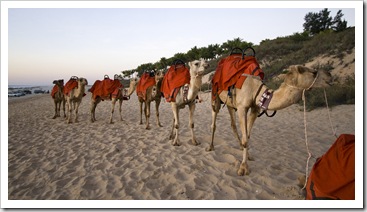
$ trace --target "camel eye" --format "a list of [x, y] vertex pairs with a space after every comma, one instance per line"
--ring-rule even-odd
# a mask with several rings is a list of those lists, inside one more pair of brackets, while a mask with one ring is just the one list
[[199, 63], [196, 63], [193, 65], [198, 66], [199, 66]]

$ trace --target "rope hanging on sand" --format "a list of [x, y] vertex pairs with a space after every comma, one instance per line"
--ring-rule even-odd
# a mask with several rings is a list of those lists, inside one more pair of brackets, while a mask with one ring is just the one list
[[[315, 80], [312, 84], [308, 89], [304, 89], [302, 94], [302, 98], [304, 105], [304, 117], [305, 135], [305, 142], [307, 150], [308, 156], [306, 164], [306, 175], [304, 187], [301, 189], [305, 189], [307, 184], [308, 176], [309, 161], [312, 156], [312, 155], [309, 149], [308, 138], [307, 133], [307, 129], [306, 110], [306, 104], [305, 91], [311, 88], [316, 80], [315, 78]], [[330, 114], [327, 98], [326, 91], [324, 88], [324, 94], [327, 110], [328, 112], [329, 122], [331, 126], [333, 135], [337, 138], [336, 129], [334, 129]]]
[[305, 189], [307, 184], [308, 177], [308, 173], [309, 161], [312, 155], [309, 149], [308, 141], [307, 130], [306, 112], [306, 104], [305, 93], [306, 89], [304, 89], [302, 95], [303, 104], [304, 108], [304, 123], [305, 131], [304, 129], [305, 137], [305, 142], [308, 154], [308, 156], [306, 166], [306, 174], [305, 183], [302, 189]]
[[333, 135], [337, 138], [338, 137], [336, 133], [336, 129], [334, 129], [330, 114], [330, 112], [327, 99], [326, 91], [324, 88], [324, 95], [327, 109], [328, 113], [329, 121], [332, 131]]

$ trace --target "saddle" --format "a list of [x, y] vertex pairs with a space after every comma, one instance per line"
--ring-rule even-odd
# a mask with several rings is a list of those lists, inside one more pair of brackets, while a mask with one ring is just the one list
[[51, 92], [51, 97], [54, 98], [55, 98], [55, 96], [59, 89], [57, 85], [54, 85]]
[[190, 83], [190, 74], [189, 70], [185, 65], [185, 63], [181, 60], [175, 60], [173, 65], [171, 65], [164, 77], [162, 81], [161, 90], [167, 102], [175, 102], [176, 97], [179, 90], [181, 86], [185, 85]]
[[[247, 76], [251, 75], [255, 76], [259, 76], [262, 81], [264, 78], [264, 73], [259, 67], [259, 65], [255, 57], [255, 52], [253, 48], [249, 47], [243, 50], [239, 48], [234, 48], [229, 56], [219, 61], [216, 71], [212, 79], [212, 100], [215, 100], [216, 96], [220, 94], [223, 91], [228, 91], [230, 97], [232, 88], [241, 88]], [[250, 49], [254, 52], [253, 56], [245, 56], [245, 50]], [[234, 51], [239, 49], [242, 53], [233, 53]]]
[[69, 81], [65, 84], [64, 89], [64, 91], [63, 91], [65, 95], [69, 95], [70, 91], [77, 87], [78, 87], [78, 83], [77, 81], [78, 77], [74, 76], [72, 76]]
[[103, 80], [97, 80], [89, 90], [92, 94], [92, 98], [95, 99], [98, 97], [102, 98], [103, 99], [108, 99], [115, 98], [119, 95], [118, 94], [123, 87], [123, 86], [116, 76], [114, 80], [110, 79], [107, 75], [105, 75]]
[[152, 72], [145, 72], [141, 77], [136, 88], [136, 92], [138, 96], [139, 97], [143, 98], [145, 101], [146, 97], [146, 92], [147, 88], [156, 84], [155, 78], [153, 73], [152, 75]]

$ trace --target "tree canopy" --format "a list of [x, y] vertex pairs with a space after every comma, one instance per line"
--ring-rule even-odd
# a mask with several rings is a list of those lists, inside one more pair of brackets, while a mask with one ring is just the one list
[[326, 8], [316, 13], [310, 12], [306, 14], [304, 18], [305, 22], [303, 25], [304, 29], [304, 31], [309, 33], [311, 36], [319, 33], [326, 30], [332, 30], [338, 32], [346, 29], [347, 27], [347, 22], [341, 18], [345, 15], [339, 10], [334, 18], [333, 19], [330, 15], [330, 11]]

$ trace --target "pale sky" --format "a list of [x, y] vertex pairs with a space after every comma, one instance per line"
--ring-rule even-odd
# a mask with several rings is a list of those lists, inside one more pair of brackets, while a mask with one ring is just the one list
[[[332, 1], [328, 7], [324, 5], [302, 8], [236, 8], [239, 3], [232, 3], [233, 8], [162, 8], [110, 8], [8, 8], [8, 85], [52, 85], [52, 81], [56, 79], [62, 79], [66, 81], [73, 75], [87, 78], [90, 85], [96, 80], [102, 79], [105, 74], [112, 76], [124, 70], [133, 69], [142, 64], [158, 62], [162, 57], [170, 58], [177, 52], [185, 53], [193, 47], [205, 47], [211, 44], [220, 44], [238, 37], [245, 41], [259, 44], [262, 40], [291, 35], [294, 33], [303, 31], [304, 16], [309, 12], [319, 12], [324, 8], [328, 8], [333, 18], [338, 10], [342, 10], [343, 18], [348, 22], [348, 26], [355, 26], [355, 8], [335, 8]], [[246, 7], [243, 3], [238, 7]], [[83, 6], [88, 7], [88, 3]]]

